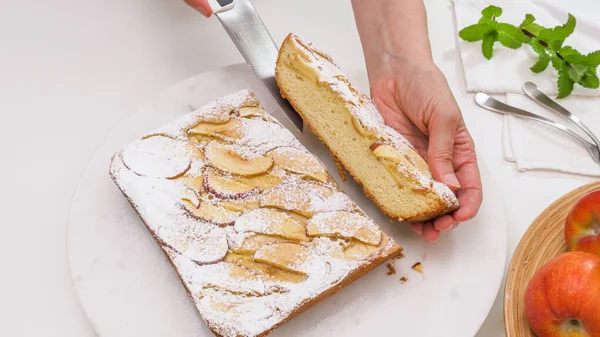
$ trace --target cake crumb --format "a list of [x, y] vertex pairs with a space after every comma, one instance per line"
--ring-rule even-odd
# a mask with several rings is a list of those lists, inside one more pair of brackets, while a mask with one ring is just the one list
[[387, 263], [388, 272], [387, 273], [388, 277], [390, 275], [392, 275], [396, 274], [396, 270], [395, 266], [391, 263]]
[[416, 262], [411, 268], [416, 271], [422, 274], [423, 274], [423, 268], [421, 262]]
[[404, 277], [402, 277], [399, 279], [402, 284], [406, 283], [408, 280], [408, 278], [407, 278], [403, 276]]

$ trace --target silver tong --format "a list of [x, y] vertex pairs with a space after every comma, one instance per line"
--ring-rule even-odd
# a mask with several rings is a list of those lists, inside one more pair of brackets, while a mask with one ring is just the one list
[[484, 108], [497, 113], [511, 115], [517, 117], [536, 121], [545, 124], [561, 131], [569, 135], [586, 148], [596, 163], [600, 164], [600, 141], [586, 125], [576, 116], [570, 112], [546, 95], [533, 82], [525, 82], [522, 88], [525, 94], [531, 99], [537, 103], [555, 113], [567, 118], [574, 124], [580, 128], [593, 142], [589, 141], [564, 125], [536, 114], [517, 108], [501, 102], [491, 97], [484, 93], [476, 93], [475, 100], [478, 105]]

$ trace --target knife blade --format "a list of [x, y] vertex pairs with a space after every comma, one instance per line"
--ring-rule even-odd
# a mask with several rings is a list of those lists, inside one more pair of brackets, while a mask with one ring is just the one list
[[235, 0], [227, 10], [216, 11], [217, 17], [251, 69], [267, 90], [271, 96], [297, 128], [301, 132], [303, 132], [303, 120], [287, 100], [282, 97], [275, 78], [275, 67], [278, 54], [278, 48], [267, 29], [249, 0]]

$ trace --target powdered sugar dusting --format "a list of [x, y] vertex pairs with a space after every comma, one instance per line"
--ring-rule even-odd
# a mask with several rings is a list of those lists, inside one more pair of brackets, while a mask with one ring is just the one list
[[185, 172], [190, 167], [191, 153], [182, 143], [167, 137], [157, 135], [135, 141], [125, 148], [123, 152], [123, 160], [128, 168], [140, 175], [157, 178], [163, 178], [174, 177]]
[[[277, 186], [260, 187], [260, 194], [244, 195], [237, 199], [220, 199], [201, 184], [203, 175], [215, 169], [201, 153], [209, 140], [193, 144], [188, 141], [187, 131], [201, 122], [223, 123], [234, 117], [242, 122], [241, 139], [221, 140], [245, 158], [265, 155], [277, 148], [306, 152], [305, 148], [282, 126], [274, 119], [256, 116], [241, 117], [235, 113], [240, 106], [260, 106], [250, 91], [241, 91], [198, 109], [136, 141], [113, 157], [110, 170], [111, 175], [175, 266], [202, 317], [213, 331], [225, 337], [250, 337], [262, 334], [289, 317], [297, 308], [311, 301], [328, 289], [340, 284], [352, 272], [373, 262], [370, 257], [355, 261], [347, 261], [332, 253], [343, 250], [345, 240], [320, 237], [308, 238], [302, 223], [283, 211], [287, 209], [310, 215], [338, 210], [362, 212], [349, 198], [330, 183], [319, 183], [275, 166], [268, 174], [284, 178]], [[301, 271], [306, 277], [297, 282], [265, 276], [254, 265], [235, 262], [227, 257], [248, 238], [257, 233], [281, 238], [283, 229], [294, 245], [301, 245], [298, 255], [290, 255], [288, 250], [281, 251], [290, 257], [285, 262], [290, 269]], [[215, 223], [193, 215], [193, 210], [182, 207], [189, 200], [187, 207], [200, 208], [209, 204], [231, 216], [231, 223]], [[292, 225], [284, 228], [271, 222], [272, 218], [257, 216], [261, 212], [280, 212]], [[397, 251], [398, 247], [391, 240], [375, 256], [385, 256]], [[269, 208], [257, 208], [270, 194], [280, 210]], [[279, 255], [269, 256], [269, 249], [276, 249], [275, 245], [268, 244], [258, 248], [269, 259], [278, 259]], [[248, 183], [248, 179], [221, 172], [224, 177]], [[143, 170], [147, 175], [132, 171], [133, 166]], [[138, 145], [153, 139], [157, 143], [147, 143], [145, 148]], [[313, 165], [321, 162], [311, 156], [309, 160]], [[263, 268], [277, 268], [265, 262]]]
[[308, 221], [307, 226], [309, 234], [312, 235], [311, 230], [317, 235], [337, 235], [350, 239], [354, 238], [366, 243], [377, 245], [381, 242], [382, 232], [372, 220], [360, 214], [342, 211], [329, 211], [317, 214]]

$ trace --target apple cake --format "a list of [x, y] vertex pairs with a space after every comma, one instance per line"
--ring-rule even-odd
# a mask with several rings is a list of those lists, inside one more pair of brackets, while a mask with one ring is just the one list
[[387, 126], [372, 100], [367, 95], [353, 87], [346, 76], [327, 54], [302, 41], [297, 35], [289, 34], [281, 46], [276, 66], [276, 77], [281, 93], [302, 117], [305, 123], [321, 140], [329, 149], [339, 165], [346, 169], [358, 183], [362, 185], [366, 194], [391, 218], [407, 221], [421, 221], [428, 220], [457, 209], [458, 203], [456, 196], [447, 186], [432, 179], [427, 163], [404, 137], [393, 129]]
[[110, 168], [111, 177], [131, 204], [175, 268], [190, 297], [209, 328], [219, 337], [263, 336], [301, 312], [400, 252], [402, 248], [383, 232], [348, 196], [341, 192], [320, 161], [303, 147], [296, 138], [275, 119], [265, 112], [251, 91], [242, 91], [218, 100], [180, 118], [171, 124], [140, 137], [113, 156]]

